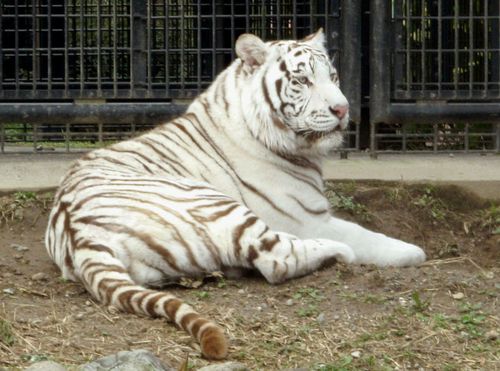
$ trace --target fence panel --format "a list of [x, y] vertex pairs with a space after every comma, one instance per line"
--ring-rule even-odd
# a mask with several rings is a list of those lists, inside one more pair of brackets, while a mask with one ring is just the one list
[[498, 1], [461, 1], [409, 0], [396, 1], [372, 0], [371, 57], [371, 79], [370, 102], [371, 128], [371, 149], [373, 153], [380, 151], [403, 151], [434, 152], [445, 151], [468, 152], [500, 152], [500, 35], [499, 30], [500, 14]]
[[[286, 38], [300, 38], [323, 27], [327, 36], [329, 54], [340, 66], [341, 79], [352, 82], [348, 86], [353, 122], [347, 135], [346, 148], [357, 149], [359, 141], [359, 88], [359, 60], [338, 57], [341, 44], [355, 52], [359, 24], [340, 20], [341, 0], [308, 1], [304, 0], [231, 0], [146, 0], [3, 0], [0, 4], [0, 152], [21, 151], [26, 142], [36, 150], [45, 147], [70, 151], [75, 142], [84, 142], [91, 146], [105, 144], [108, 140], [121, 139], [182, 112], [189, 101], [207, 87], [218, 73], [234, 59], [234, 42], [241, 33], [252, 32], [267, 40]], [[353, 14], [360, 1], [342, 1], [345, 11]], [[341, 39], [342, 34], [350, 35], [348, 41]]]

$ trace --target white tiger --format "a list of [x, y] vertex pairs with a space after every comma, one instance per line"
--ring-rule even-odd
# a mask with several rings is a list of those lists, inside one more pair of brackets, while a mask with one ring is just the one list
[[226, 357], [228, 345], [222, 329], [170, 294], [153, 289], [163, 282], [184, 276], [199, 276], [215, 271], [233, 272], [243, 269], [256, 269], [272, 284], [309, 273], [333, 260], [354, 263], [401, 266], [419, 264], [425, 260], [425, 254], [419, 247], [369, 231], [355, 224], [332, 217], [322, 188], [321, 157], [342, 143], [342, 131], [348, 123], [348, 103], [338, 86], [337, 72], [330, 63], [324, 45], [324, 36], [322, 30], [299, 41], [278, 41], [265, 43], [255, 35], [243, 34], [236, 42], [237, 59], [219, 75], [213, 84], [191, 104], [184, 115], [139, 137], [88, 153], [75, 163], [63, 179], [57, 192], [46, 235], [46, 248], [66, 279], [81, 281], [92, 295], [102, 302], [133, 313], [167, 317], [196, 338], [201, 344], [202, 353], [208, 358], [219, 359]]

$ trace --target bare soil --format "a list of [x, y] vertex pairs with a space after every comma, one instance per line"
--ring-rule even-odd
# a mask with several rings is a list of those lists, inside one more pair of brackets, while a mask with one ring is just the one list
[[[428, 254], [428, 261], [419, 267], [381, 269], [371, 266], [347, 266], [339, 264], [306, 277], [275, 286], [268, 285], [261, 277], [253, 276], [237, 280], [213, 278], [196, 288], [173, 287], [169, 289], [224, 326], [231, 341], [229, 360], [245, 363], [250, 369], [274, 370], [301, 366], [313, 370], [435, 370], [500, 369], [499, 311], [500, 275], [500, 207], [497, 203], [480, 199], [457, 187], [442, 187], [396, 183], [342, 182], [329, 185], [328, 193], [337, 214], [373, 229], [422, 246]], [[43, 240], [51, 194], [19, 193], [0, 197], [0, 368], [23, 368], [38, 360], [49, 359], [73, 366], [122, 350], [144, 348], [152, 351], [175, 368], [188, 357], [188, 369], [196, 369], [209, 363], [200, 356], [198, 347], [189, 336], [161, 320], [120, 313], [96, 303], [79, 284], [62, 280], [57, 269], [46, 255]]]

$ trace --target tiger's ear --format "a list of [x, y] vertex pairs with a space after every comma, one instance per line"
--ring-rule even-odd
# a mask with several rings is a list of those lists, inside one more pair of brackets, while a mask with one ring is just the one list
[[324, 47], [325, 43], [325, 35], [322, 27], [320, 27], [316, 32], [307, 36], [300, 40], [298, 41], [301, 42], [305, 43], [318, 47]]
[[264, 63], [266, 58], [267, 52], [267, 47], [265, 43], [258, 37], [252, 34], [242, 34], [237, 39], [235, 48], [237, 56], [243, 60], [248, 66], [255, 68], [259, 66]]

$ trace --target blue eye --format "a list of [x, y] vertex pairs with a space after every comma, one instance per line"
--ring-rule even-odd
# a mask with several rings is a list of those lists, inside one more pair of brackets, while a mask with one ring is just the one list
[[305, 85], [308, 84], [309, 80], [308, 81], [307, 77], [302, 77], [304, 76], [300, 77], [297, 79], [300, 83]]

